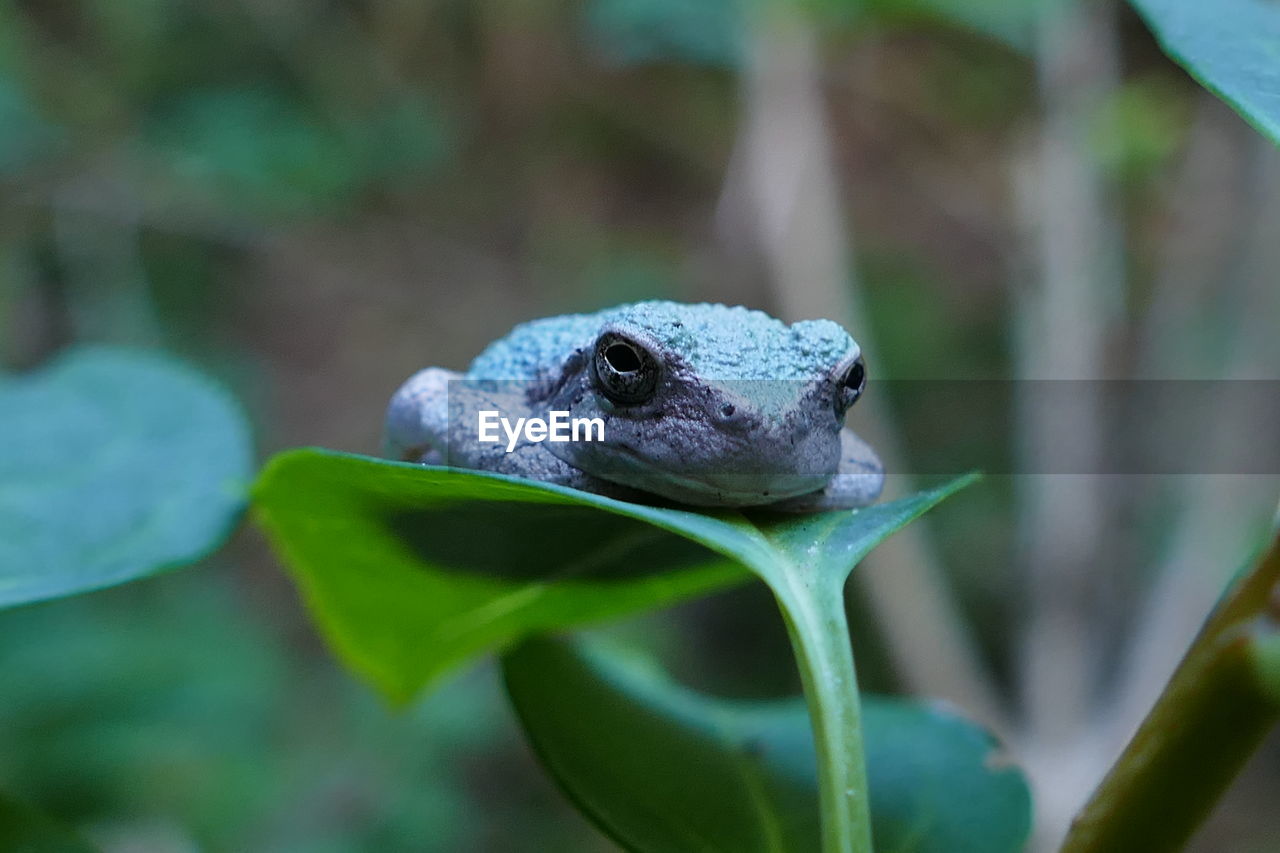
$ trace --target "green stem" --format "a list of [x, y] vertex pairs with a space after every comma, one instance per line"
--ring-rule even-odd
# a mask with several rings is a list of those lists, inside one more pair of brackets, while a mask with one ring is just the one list
[[818, 777], [823, 853], [872, 853], [870, 813], [861, 730], [860, 703], [841, 587], [834, 590], [820, 578], [801, 572], [787, 572], [788, 586], [776, 591], [798, 664], [813, 730], [818, 761]]
[[1123, 853], [1139, 850], [1161, 853], [1181, 850], [1239, 771], [1280, 717], [1280, 704], [1266, 694], [1258, 680], [1253, 649], [1257, 638], [1252, 631], [1242, 631], [1223, 637], [1213, 650], [1187, 669], [1165, 695], [1087, 807], [1077, 816], [1062, 853]]
[[1273, 597], [1280, 593], [1280, 541], [1280, 537], [1255, 569], [1235, 585], [1206, 624], [1156, 704], [1107, 777], [1075, 820], [1061, 853], [1124, 853], [1135, 850], [1163, 853], [1181, 849], [1267, 733], [1280, 719], [1280, 696], [1271, 682], [1277, 636]]

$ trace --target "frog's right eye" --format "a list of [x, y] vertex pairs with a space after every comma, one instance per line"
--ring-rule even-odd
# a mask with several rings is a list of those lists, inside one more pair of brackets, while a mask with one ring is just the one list
[[844, 372], [838, 381], [835, 398], [835, 406], [838, 417], [843, 417], [845, 413], [860, 397], [865, 389], [867, 374], [864, 360], [860, 355]]
[[618, 404], [636, 404], [648, 400], [656, 389], [659, 372], [658, 362], [644, 346], [615, 332], [606, 332], [596, 342], [592, 364], [596, 387], [611, 401]]

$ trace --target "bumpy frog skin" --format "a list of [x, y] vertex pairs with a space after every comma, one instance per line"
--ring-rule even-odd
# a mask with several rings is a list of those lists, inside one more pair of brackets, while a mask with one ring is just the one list
[[[616, 307], [591, 314], [566, 315], [523, 323], [485, 349], [464, 374], [430, 367], [412, 376], [395, 394], [386, 413], [386, 453], [396, 459], [512, 474], [630, 500], [661, 498], [698, 506], [759, 506], [796, 511], [864, 506], [879, 497], [884, 471], [874, 451], [843, 424], [845, 413], [863, 391], [865, 373], [858, 344], [838, 325], [825, 319], [785, 324], [761, 312], [741, 307], [650, 301]], [[548, 419], [551, 411], [568, 411], [572, 418], [600, 418], [604, 423], [604, 441], [533, 442], [522, 438], [508, 454], [505, 440], [490, 444], [477, 441], [477, 412], [496, 409], [512, 422], [521, 416]]]

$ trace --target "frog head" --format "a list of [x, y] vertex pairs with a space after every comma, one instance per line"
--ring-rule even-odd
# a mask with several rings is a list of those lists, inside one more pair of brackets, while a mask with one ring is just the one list
[[738, 307], [650, 302], [605, 316], [592, 341], [572, 353], [544, 404], [548, 410], [568, 410], [572, 418], [597, 418], [604, 423], [603, 439], [548, 444], [550, 452], [591, 475], [696, 506], [768, 504], [823, 488], [839, 467], [844, 414], [863, 392], [867, 375], [858, 344], [839, 325], [823, 319], [787, 325], [760, 312]]

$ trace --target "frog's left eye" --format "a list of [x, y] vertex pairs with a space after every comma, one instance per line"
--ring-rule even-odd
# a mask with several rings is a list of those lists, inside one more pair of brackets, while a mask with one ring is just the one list
[[597, 387], [612, 401], [619, 404], [634, 404], [644, 402], [652, 396], [657, 385], [659, 370], [658, 362], [645, 347], [615, 332], [606, 332], [597, 340], [592, 365]]
[[864, 360], [859, 356], [846, 370], [840, 379], [835, 398], [837, 413], [841, 415], [862, 395], [866, 384], [866, 369]]

